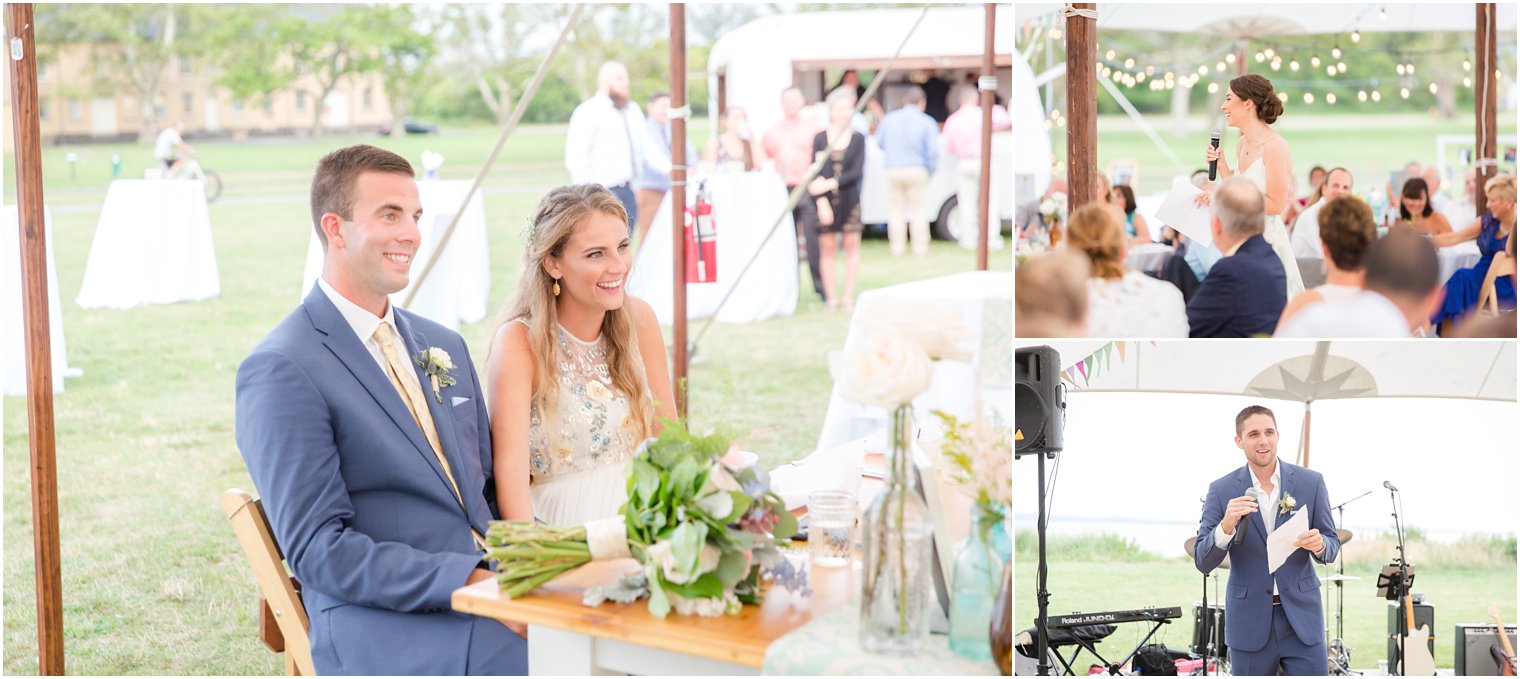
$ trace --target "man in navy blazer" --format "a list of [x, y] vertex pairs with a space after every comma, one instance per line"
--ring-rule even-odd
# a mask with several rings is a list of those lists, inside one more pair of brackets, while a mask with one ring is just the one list
[[[1334, 562], [1340, 549], [1322, 474], [1277, 459], [1278, 432], [1272, 410], [1254, 404], [1237, 414], [1235, 444], [1244, 451], [1248, 464], [1210, 483], [1195, 545], [1195, 565], [1205, 575], [1220, 565], [1228, 553], [1231, 563], [1225, 607], [1226, 642], [1233, 676], [1276, 676], [1280, 665], [1284, 675], [1325, 675], [1328, 660], [1321, 600], [1321, 584], [1313, 565]], [[1299, 512], [1308, 512], [1309, 530], [1294, 536], [1294, 550], [1274, 573], [1268, 570], [1267, 534]], [[1254, 488], [1265, 497], [1260, 504], [1246, 492]]]
[[1214, 211], [1211, 223], [1213, 243], [1225, 255], [1213, 267], [1186, 307], [1191, 337], [1249, 337], [1257, 335], [1271, 335], [1287, 301], [1285, 274], [1281, 260], [1264, 238], [1264, 199], [1253, 183], [1241, 178], [1226, 180], [1217, 190], [1211, 201]]
[[333, 151], [319, 162], [312, 184], [312, 215], [325, 252], [324, 273], [302, 304], [265, 337], [238, 369], [236, 385], [236, 438], [289, 566], [301, 584], [309, 619], [313, 662], [319, 674], [388, 675], [527, 674], [526, 641], [499, 622], [451, 611], [452, 590], [490, 577], [479, 540], [497, 512], [493, 495], [491, 448], [483, 394], [465, 343], [456, 332], [391, 305], [388, 295], [404, 289], [420, 240], [421, 205], [412, 167], [404, 158], [382, 149], [361, 145]]

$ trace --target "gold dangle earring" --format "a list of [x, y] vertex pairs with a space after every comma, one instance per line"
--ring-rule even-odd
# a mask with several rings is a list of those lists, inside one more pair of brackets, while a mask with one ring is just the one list
[[559, 283], [556, 278], [552, 287], [552, 292], [553, 296], [558, 297], [561, 293], [561, 289]]

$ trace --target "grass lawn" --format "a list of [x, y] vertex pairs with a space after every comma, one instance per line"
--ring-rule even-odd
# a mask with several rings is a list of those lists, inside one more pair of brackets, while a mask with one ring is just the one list
[[[1164, 626], [1150, 642], [1183, 649], [1191, 645], [1193, 605], [1200, 597], [1204, 581], [1189, 559], [1109, 560], [1088, 559], [1066, 560], [1051, 554], [1048, 581], [1051, 614], [1181, 606], [1185, 617]], [[1496, 603], [1506, 624], [1515, 621], [1516, 571], [1512, 560], [1508, 565], [1420, 567], [1415, 590], [1426, 593], [1435, 608], [1436, 667], [1449, 669], [1454, 665], [1453, 626], [1457, 623], [1490, 623], [1488, 604]], [[1346, 585], [1344, 638], [1356, 669], [1376, 668], [1378, 658], [1386, 658], [1388, 603], [1374, 594], [1378, 565], [1364, 560], [1346, 565], [1346, 574], [1362, 578]], [[1027, 560], [1022, 552], [1015, 557], [1015, 629], [1031, 628], [1036, 614], [1035, 586], [1036, 562], [1031, 551]], [[1149, 624], [1130, 623], [1117, 626], [1117, 631], [1097, 647], [1100, 653], [1116, 663], [1144, 636]], [[1099, 662], [1085, 651], [1074, 666], [1080, 675], [1089, 664]], [[1334, 605], [1333, 586], [1326, 582], [1322, 595]], [[1219, 593], [1225, 593], [1228, 573], [1220, 572]], [[1216, 600], [1212, 582], [1209, 591], [1211, 605]], [[1327, 617], [1327, 624], [1334, 627], [1334, 617]], [[1070, 659], [1069, 648], [1061, 651]]]
[[[360, 138], [331, 138], [317, 141], [206, 145], [201, 154], [207, 165], [222, 170], [229, 189], [210, 210], [223, 292], [211, 301], [125, 310], [84, 310], [74, 305], [99, 212], [87, 205], [103, 196], [110, 169], [82, 171], [75, 196], [52, 188], [70, 186], [62, 149], [45, 149], [48, 201], [61, 194], [80, 208], [54, 212], [54, 246], [70, 365], [84, 370], [55, 401], [68, 671], [78, 674], [281, 674], [282, 662], [254, 639], [254, 581], [217, 500], [223, 489], [252, 486], [232, 435], [236, 367], [256, 342], [298, 303], [310, 220], [304, 195], [312, 166], [322, 153]], [[701, 361], [690, 372], [691, 417], [696, 426], [724, 425], [739, 431], [775, 427], [750, 445], [770, 466], [810, 453], [822, 423], [833, 379], [827, 373], [826, 352], [842, 345], [850, 319], [823, 311], [803, 268], [801, 303], [795, 316], [749, 325], [716, 324], [701, 343]], [[22, 398], [4, 399], [4, 673], [37, 673], [26, 407]], [[538, 201], [538, 192], [508, 191], [487, 194], [493, 310], [504, 304], [516, 283], [521, 225]], [[972, 269], [975, 256], [949, 243], [936, 243], [926, 260], [892, 259], [883, 241], [868, 241], [864, 247], [861, 290]], [[561, 126], [520, 128], [502, 158], [510, 166], [492, 176], [492, 184], [545, 185], [566, 180], [556, 158], [564, 140]], [[439, 150], [449, 158], [446, 176], [467, 177], [489, 151], [496, 130], [479, 128], [399, 141], [392, 147], [415, 159], [423, 147]], [[495, 326], [493, 317], [461, 329], [479, 363]], [[110, 156], [111, 147], [75, 147], [85, 157]], [[1007, 253], [993, 257], [995, 269], [1012, 269]], [[129, 149], [141, 159], [151, 150], [144, 146]]]
[[[1426, 165], [1437, 163], [1437, 134], [1474, 134], [1474, 123], [1470, 112], [1447, 121], [1416, 114], [1398, 114], [1378, 116], [1352, 115], [1285, 115], [1274, 127], [1289, 144], [1299, 195], [1309, 194], [1308, 169], [1316, 164], [1328, 168], [1345, 165], [1354, 175], [1354, 191], [1362, 194], [1387, 182], [1389, 172], [1400, 170], [1411, 160]], [[1140, 170], [1137, 191], [1148, 193], [1167, 190], [1175, 171], [1168, 157], [1126, 116], [1104, 116], [1099, 119], [1097, 151], [1098, 166], [1107, 172], [1113, 161], [1136, 162]], [[1185, 136], [1173, 136], [1168, 117], [1155, 115], [1146, 118], [1185, 166], [1184, 174], [1208, 166], [1203, 160], [1204, 147], [1208, 144], [1208, 122], [1201, 117], [1190, 118]], [[1235, 161], [1233, 148], [1239, 132], [1232, 128], [1221, 128], [1226, 131], [1221, 144], [1233, 169]], [[1052, 148], [1056, 156], [1065, 159], [1065, 128], [1057, 128], [1052, 135]], [[1501, 116], [1498, 122], [1498, 135], [1515, 135], [1516, 129], [1513, 116]], [[1461, 176], [1455, 177], [1455, 187], [1447, 177], [1447, 189], [1460, 192]], [[1455, 146], [1448, 149], [1447, 163], [1456, 165]], [[1501, 150], [1513, 144], [1501, 144]]]

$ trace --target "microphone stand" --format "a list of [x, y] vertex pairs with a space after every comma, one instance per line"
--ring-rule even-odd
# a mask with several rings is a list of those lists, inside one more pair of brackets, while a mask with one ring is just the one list
[[1407, 557], [1405, 551], [1405, 538], [1402, 526], [1396, 492], [1390, 487], [1390, 497], [1398, 540], [1399, 560], [1399, 581], [1393, 591], [1399, 596], [1396, 600], [1401, 607], [1408, 607], [1409, 611], [1402, 615], [1397, 616], [1397, 622], [1399, 637], [1399, 675], [1404, 677], [1407, 670], [1407, 643], [1408, 629], [1407, 620], [1412, 611], [1412, 597], [1405, 597], [1409, 592]]

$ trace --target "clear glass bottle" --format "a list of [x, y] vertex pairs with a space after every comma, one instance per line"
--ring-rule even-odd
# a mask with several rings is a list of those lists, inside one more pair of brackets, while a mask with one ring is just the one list
[[925, 502], [913, 487], [911, 406], [903, 405], [894, 410], [891, 417], [890, 443], [886, 458], [884, 486], [861, 517], [864, 549], [859, 634], [861, 646], [869, 652], [903, 654], [915, 653], [928, 638], [928, 608], [931, 589], [931, 555], [932, 524]]
[[989, 643], [988, 632], [1003, 564], [1000, 557], [990, 543], [991, 533], [1001, 518], [995, 510], [979, 503], [974, 503], [971, 512], [970, 533], [959, 550], [952, 576], [951, 603], [949, 620], [951, 649], [958, 654], [971, 659], [986, 659], [991, 657], [992, 651]]

